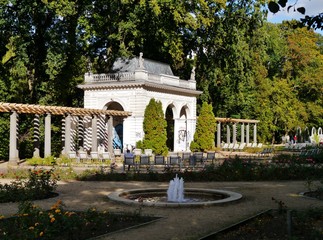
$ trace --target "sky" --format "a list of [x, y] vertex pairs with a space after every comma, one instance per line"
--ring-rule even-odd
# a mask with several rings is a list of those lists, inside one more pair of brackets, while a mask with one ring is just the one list
[[[270, 12], [268, 14], [267, 20], [270, 22], [276, 23], [280, 23], [284, 20], [290, 20], [294, 19], [298, 20], [302, 18], [306, 15], [313, 16], [323, 12], [323, 0], [288, 0], [286, 7], [275, 14], [274, 14]], [[301, 15], [303, 14], [296, 12], [296, 8], [303, 7], [306, 9], [305, 15]], [[294, 7], [290, 8], [289, 12], [287, 12], [287, 7], [291, 5], [294, 5], [296, 3], [295, 7], [295, 11], [294, 12]], [[322, 34], [323, 36], [323, 31], [316, 31]]]

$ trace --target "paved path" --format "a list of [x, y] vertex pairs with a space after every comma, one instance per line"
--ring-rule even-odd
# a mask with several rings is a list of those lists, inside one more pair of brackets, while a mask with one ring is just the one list
[[[276, 208], [279, 206], [271, 199], [273, 197], [284, 202], [289, 208], [323, 207], [323, 201], [301, 197], [298, 193], [306, 190], [305, 182], [299, 181], [280, 181], [278, 182], [212, 182], [194, 183], [186, 182], [184, 187], [191, 188], [203, 188], [220, 189], [238, 192], [243, 194], [243, 199], [238, 202], [215, 206], [208, 207], [188, 208], [169, 208], [143, 207], [141, 210], [142, 214], [155, 215], [165, 217], [158, 221], [143, 227], [128, 230], [100, 238], [101, 239], [118, 239], [141, 240], [145, 239], [168, 240], [187, 240], [196, 239], [223, 228], [269, 208]], [[147, 182], [93, 182], [64, 181], [60, 182], [57, 190], [59, 197], [34, 202], [44, 208], [50, 208], [58, 199], [62, 200], [66, 207], [65, 208], [71, 210], [82, 210], [94, 207], [99, 210], [120, 211], [127, 211], [131, 212], [138, 211], [138, 207], [125, 205], [109, 201], [107, 195], [113, 191], [125, 189], [167, 187], [169, 183]], [[4, 203], [0, 205], [0, 214], [8, 216], [17, 212], [17, 203]], [[9, 181], [5, 179], [0, 179], [0, 183]]]

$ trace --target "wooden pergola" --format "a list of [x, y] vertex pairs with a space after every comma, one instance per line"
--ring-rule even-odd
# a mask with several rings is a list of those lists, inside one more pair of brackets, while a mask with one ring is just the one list
[[[259, 120], [245, 119], [225, 118], [220, 118], [216, 117], [217, 125], [217, 147], [221, 147], [221, 123], [222, 123], [226, 124], [227, 128], [226, 141], [228, 144], [231, 142], [231, 133], [230, 124], [232, 124], [232, 143], [235, 144], [237, 143], [237, 135], [236, 137], [237, 131], [237, 124], [241, 124], [241, 141], [239, 142], [249, 144], [250, 139], [249, 138], [249, 134], [250, 128], [249, 124], [254, 124], [253, 127], [253, 142], [257, 144], [257, 123], [259, 123]], [[246, 130], [245, 129], [245, 123], [246, 125]], [[246, 132], [246, 136], [245, 137], [245, 132]]]
[[[113, 152], [112, 138], [113, 132], [112, 133], [113, 125], [113, 117], [120, 117], [125, 118], [132, 115], [130, 112], [114, 110], [88, 109], [84, 108], [79, 108], [56, 106], [49, 106], [29, 104], [11, 103], [0, 102], [0, 112], [10, 113], [10, 130], [9, 163], [16, 164], [19, 159], [19, 152], [17, 144], [18, 115], [19, 114], [35, 114], [35, 119], [39, 121], [39, 115], [45, 115], [45, 139], [44, 156], [51, 156], [51, 115], [62, 115], [65, 120], [65, 124], [64, 141], [65, 141], [63, 153], [67, 155], [71, 149], [71, 117], [73, 116], [82, 117], [91, 116], [92, 120], [92, 145], [91, 147], [92, 151], [97, 151], [98, 147], [97, 138], [97, 122], [98, 116], [105, 116], [108, 124], [108, 133], [109, 141], [108, 151]], [[36, 131], [40, 131], [39, 130], [39, 124], [33, 126], [37, 128]], [[36, 155], [39, 153], [39, 149], [36, 149]]]
[[64, 107], [60, 106], [48, 106], [40, 105], [26, 104], [12, 103], [8, 103], [0, 102], [0, 112], [11, 112], [15, 111], [16, 113], [35, 114], [45, 114], [60, 115], [64, 115], [69, 114], [77, 116], [96, 115], [104, 115], [111, 116], [126, 117], [131, 116], [131, 112], [112, 110], [89, 109], [83, 108]]

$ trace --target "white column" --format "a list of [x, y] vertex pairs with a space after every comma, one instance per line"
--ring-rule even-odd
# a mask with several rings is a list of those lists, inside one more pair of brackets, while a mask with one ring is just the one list
[[241, 143], [245, 143], [245, 127], [243, 122], [241, 125], [241, 142], [240, 140]]
[[217, 127], [217, 147], [220, 148], [221, 146], [221, 122], [218, 122]]
[[250, 140], [249, 133], [250, 129], [249, 122], [246, 127], [246, 144], [248, 145], [250, 141], [249, 138]]
[[64, 154], [68, 155], [67, 154], [71, 151], [71, 115], [69, 114], [67, 114], [65, 118], [65, 137]]
[[18, 114], [14, 111], [13, 111], [10, 116], [10, 137], [9, 156], [9, 164], [16, 165], [18, 165], [17, 164], [19, 160], [19, 155], [17, 147], [17, 132], [18, 118]]
[[236, 144], [237, 140], [236, 141], [237, 133], [237, 125], [235, 122], [233, 125], [233, 144]]
[[255, 122], [254, 126], [253, 137], [253, 142], [256, 143], [257, 143], [257, 125]]
[[78, 121], [78, 143], [79, 149], [83, 150], [84, 146], [84, 117], [79, 116]]
[[227, 125], [227, 143], [230, 144], [230, 138], [231, 136], [230, 131], [230, 127], [231, 126]]
[[44, 149], [44, 157], [52, 156], [51, 155], [51, 114], [49, 113], [47, 113], [45, 117], [45, 132]]
[[33, 122], [34, 127], [33, 144], [34, 148], [33, 157], [39, 157], [40, 155], [39, 149], [40, 147], [40, 139], [39, 141], [40, 135], [40, 129], [39, 131], [40, 123], [40, 118], [38, 114], [35, 114]]
[[111, 156], [113, 153], [113, 116], [107, 116], [108, 118], [108, 123], [107, 121], [108, 125], [108, 150], [110, 153]]
[[91, 151], [96, 152], [97, 152], [98, 148], [98, 140], [97, 135], [98, 137], [97, 130], [97, 116], [95, 115], [93, 115], [92, 120], [92, 146]]
[[179, 126], [179, 119], [177, 118], [173, 118], [174, 129], [173, 136], [173, 150], [174, 152], [179, 151], [180, 151], [179, 146], [179, 129], [180, 131]]

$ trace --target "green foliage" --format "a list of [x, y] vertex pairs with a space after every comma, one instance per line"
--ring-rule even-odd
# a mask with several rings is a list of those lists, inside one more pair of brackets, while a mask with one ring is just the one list
[[26, 162], [28, 165], [36, 166], [38, 165], [45, 166], [51, 166], [57, 163], [55, 158], [52, 156], [50, 156], [45, 158], [38, 157], [34, 157], [30, 159], [27, 159]]
[[9, 114], [3, 114], [3, 116], [0, 115], [0, 129], [1, 143], [3, 144], [0, 144], [0, 160], [4, 160], [8, 159], [9, 155], [9, 138], [10, 140], [9, 132], [10, 134], [9, 127], [10, 126], [9, 119]]
[[166, 143], [167, 137], [166, 129], [167, 123], [164, 117], [164, 114], [162, 108], [162, 103], [152, 98], [149, 102], [145, 110], [144, 117], [143, 125], [143, 129], [145, 134], [143, 141], [143, 146], [147, 149], [151, 149], [157, 155], [167, 155], [168, 151]]
[[18, 176], [18, 178], [14, 180], [9, 184], [0, 185], [0, 202], [13, 202], [31, 200], [43, 199], [49, 197], [57, 187], [57, 183], [58, 177], [54, 173], [54, 169], [47, 170], [41, 169], [36, 169], [32, 170], [29, 170], [29, 175], [27, 181], [21, 180]]
[[191, 151], [204, 151], [213, 149], [215, 147], [214, 138], [215, 138], [216, 124], [215, 118], [213, 112], [212, 105], [205, 102], [204, 102], [197, 120], [196, 130], [195, 132], [193, 141], [191, 143], [190, 147]]
[[141, 216], [139, 212], [129, 213], [113, 213], [109, 211], [104, 211], [100, 212], [93, 208], [88, 209], [87, 211], [81, 212], [68, 211], [64, 209], [63, 201], [59, 200], [51, 206], [49, 210], [45, 210], [29, 202], [23, 202], [19, 204], [19, 211], [14, 217], [6, 218], [0, 215], [0, 233], [3, 240], [18, 239], [60, 239], [64, 240], [79, 239], [88, 239], [119, 230], [158, 219], [157, 217]]
[[298, 127], [305, 128], [305, 126], [321, 126], [322, 122], [323, 105], [321, 100], [323, 97], [321, 91], [317, 91], [323, 86], [322, 76], [323, 57], [317, 44], [319, 38], [314, 33], [303, 28], [298, 28], [294, 29], [294, 23], [292, 22], [279, 26], [271, 24], [265, 26], [268, 35], [265, 35], [268, 43], [267, 47], [268, 67], [268, 77], [258, 80], [257, 93], [257, 102], [255, 105], [255, 114], [260, 121], [259, 128], [261, 135], [262, 141], [269, 141], [273, 143], [277, 141], [276, 137], [292, 132]]
[[[199, 103], [208, 102], [212, 104], [216, 117], [229, 117], [235, 114], [245, 118], [260, 120], [258, 133], [261, 141], [276, 142], [282, 135], [298, 126], [318, 127], [323, 125], [322, 108], [323, 103], [322, 90], [322, 44], [323, 38], [305, 29], [293, 29], [300, 25], [294, 22], [281, 25], [268, 24], [264, 20], [266, 16], [265, 0], [247, 0], [241, 1], [229, 0], [191, 1], [131, 1], [77, 1], [73, 0], [51, 1], [45, 0], [41, 1], [32, 0], [28, 1], [3, 1], [0, 10], [0, 101], [9, 102], [81, 107], [83, 103], [83, 92], [76, 86], [82, 82], [88, 60], [93, 63], [93, 72], [106, 72], [117, 57], [129, 57], [143, 52], [145, 57], [164, 62], [170, 63], [174, 73], [184, 79], [188, 79], [193, 62], [196, 66], [197, 87], [204, 92], [199, 98]], [[32, 128], [27, 124], [19, 130], [19, 143], [22, 150], [22, 157], [32, 157]], [[8, 160], [8, 117], [1, 114], [0, 119], [0, 159]], [[61, 149], [60, 119], [53, 116], [52, 127], [52, 141], [53, 155], [58, 156]], [[319, 18], [307, 18], [308, 23], [314, 24]]]

